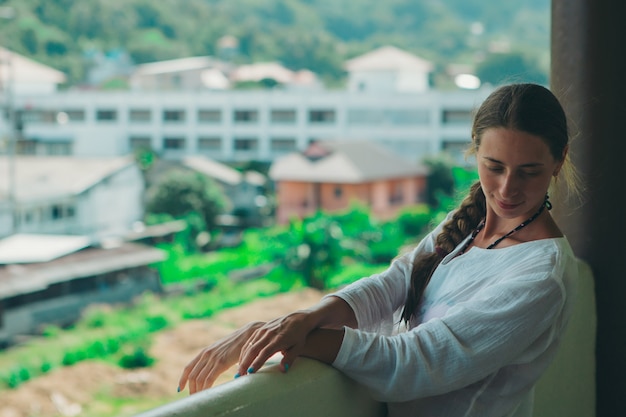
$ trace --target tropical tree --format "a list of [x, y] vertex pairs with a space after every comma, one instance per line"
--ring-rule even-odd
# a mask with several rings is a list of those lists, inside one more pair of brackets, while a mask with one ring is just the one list
[[489, 83], [493, 85], [498, 85], [509, 82], [533, 82], [541, 84], [547, 84], [548, 78], [546, 72], [542, 70], [536, 62], [519, 53], [495, 53], [488, 56], [476, 69], [476, 76], [480, 79], [482, 83]]
[[211, 179], [199, 173], [188, 171], [172, 170], [159, 181], [148, 194], [146, 209], [148, 215], [166, 214], [178, 219], [193, 219], [191, 227], [195, 236], [203, 231], [213, 231], [216, 225], [216, 217], [227, 209], [228, 202], [220, 186]]

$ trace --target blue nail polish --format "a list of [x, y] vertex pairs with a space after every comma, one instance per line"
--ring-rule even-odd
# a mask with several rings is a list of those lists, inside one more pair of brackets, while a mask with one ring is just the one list
[[240, 377], [241, 375], [238, 373], [236, 373], [234, 377], [234, 379], [236, 379]]
[[180, 392], [181, 390], [179, 385], [177, 388], [177, 392]]
[[256, 372], [255, 371], [253, 367], [249, 367], [251, 368], [248, 368], [247, 372], [252, 374], [252, 373]]
[[285, 364], [284, 367], [286, 373], [289, 369], [289, 364]]

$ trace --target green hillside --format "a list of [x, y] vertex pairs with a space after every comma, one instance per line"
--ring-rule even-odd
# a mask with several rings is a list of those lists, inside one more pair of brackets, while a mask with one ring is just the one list
[[490, 50], [497, 48], [523, 55], [545, 72], [548, 68], [549, 28], [549, 0], [520, 0], [513, 2], [496, 2], [485, 0], [164, 0], [0, 0], [0, 44], [68, 73], [72, 85], [83, 81], [95, 53], [126, 53], [135, 64], [188, 56], [217, 55], [216, 42], [225, 35], [235, 36], [240, 42], [239, 54], [232, 58], [238, 62], [276, 60], [293, 69], [307, 68], [321, 74], [326, 81], [337, 81], [343, 76], [342, 63], [346, 59], [382, 45], [391, 44], [433, 61], [440, 73], [449, 64], [475, 65], [488, 58]]

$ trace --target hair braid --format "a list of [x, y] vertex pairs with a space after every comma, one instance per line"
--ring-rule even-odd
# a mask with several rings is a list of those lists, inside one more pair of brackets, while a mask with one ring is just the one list
[[[446, 253], [450, 253], [479, 223], [485, 215], [486, 211], [485, 198], [480, 183], [476, 182], [472, 185], [468, 194], [448, 222], [444, 224], [443, 229], [436, 238], [436, 245]], [[443, 258], [437, 252], [428, 252], [420, 255], [415, 259], [411, 275], [410, 285], [402, 314], [402, 320], [408, 323], [414, 315], [426, 287], [432, 275]]]

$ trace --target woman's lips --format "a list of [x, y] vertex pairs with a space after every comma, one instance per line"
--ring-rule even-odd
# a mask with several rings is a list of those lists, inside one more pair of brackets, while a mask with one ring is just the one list
[[497, 203], [500, 208], [506, 210], [510, 210], [514, 209], [520, 205], [522, 203], [513, 204], [507, 203], [497, 200]]

